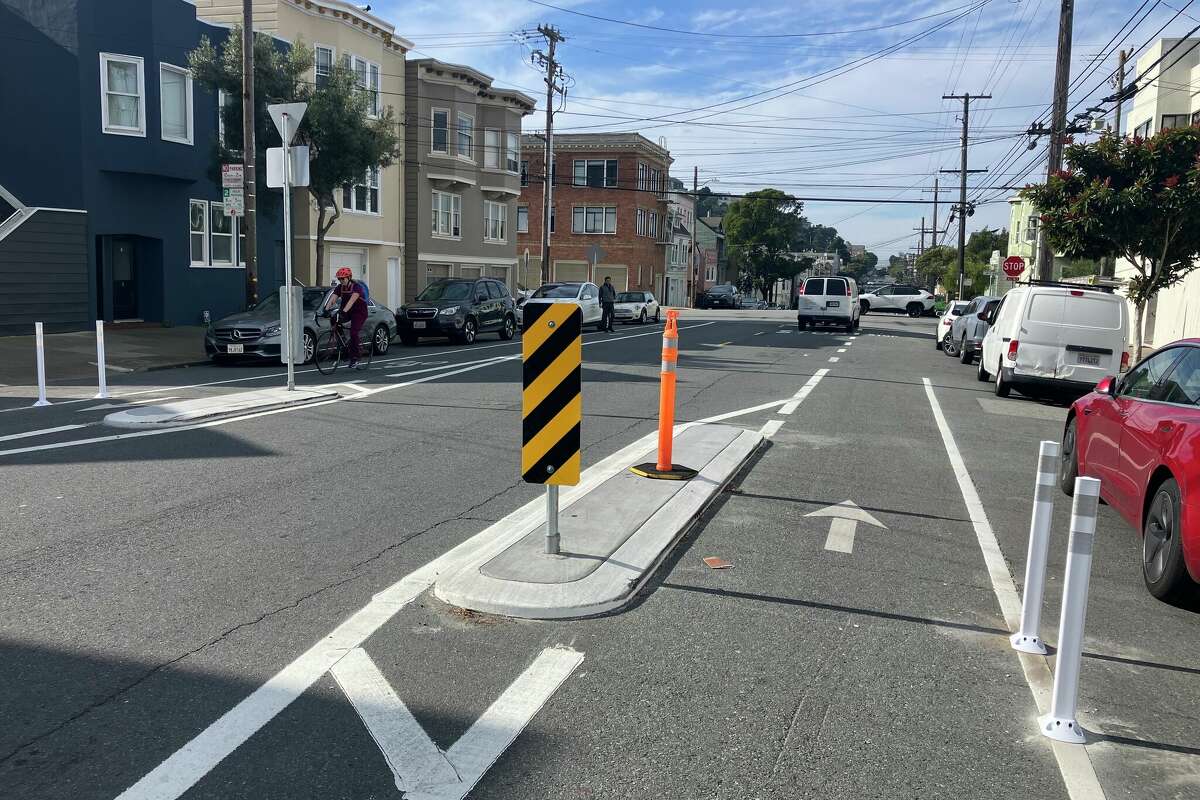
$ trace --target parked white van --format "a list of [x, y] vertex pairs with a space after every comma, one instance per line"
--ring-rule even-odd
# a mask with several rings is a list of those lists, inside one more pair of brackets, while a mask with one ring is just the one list
[[861, 313], [858, 286], [853, 278], [836, 276], [832, 277], [808, 277], [799, 288], [797, 298], [797, 311], [798, 329], [802, 331], [811, 325], [814, 329], [817, 324], [839, 325], [848, 333], [859, 328]]
[[1129, 356], [1126, 346], [1129, 326], [1126, 301], [1106, 288], [1037, 281], [1011, 289], [989, 316], [990, 327], [983, 341], [977, 375], [980, 381], [995, 380], [995, 395], [1007, 397], [1011, 388], [1091, 391], [1100, 379], [1128, 368]]

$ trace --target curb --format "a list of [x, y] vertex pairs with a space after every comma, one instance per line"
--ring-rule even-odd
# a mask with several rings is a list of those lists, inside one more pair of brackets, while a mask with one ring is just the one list
[[340, 392], [329, 390], [297, 390], [297, 396], [233, 407], [217, 408], [207, 412], [202, 405], [189, 407], [187, 404], [207, 401], [188, 401], [160, 406], [141, 406], [112, 413], [104, 417], [103, 424], [110, 427], [141, 430], [191, 426], [220, 419], [239, 417], [286, 408], [316, 404], [341, 398]]

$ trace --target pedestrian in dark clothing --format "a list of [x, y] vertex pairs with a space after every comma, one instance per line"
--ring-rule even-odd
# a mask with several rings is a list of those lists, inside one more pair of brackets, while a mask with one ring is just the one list
[[614, 314], [614, 310], [617, 294], [614, 287], [611, 282], [611, 277], [606, 276], [603, 284], [600, 288], [599, 293], [600, 300], [602, 307], [602, 318], [601, 329], [610, 333], [614, 332], [613, 326]]

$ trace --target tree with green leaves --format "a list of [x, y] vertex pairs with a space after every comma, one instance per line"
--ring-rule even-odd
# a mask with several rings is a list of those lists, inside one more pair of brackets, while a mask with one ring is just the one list
[[[368, 170], [390, 166], [399, 157], [400, 145], [394, 113], [389, 106], [375, 113], [375, 95], [361, 88], [353, 72], [337, 65], [319, 87], [309, 82], [313, 64], [313, 50], [300, 40], [287, 49], [277, 47], [272, 37], [255, 34], [255, 80], [256, 174], [260, 181], [256, 192], [259, 208], [282, 201], [281, 195], [264, 191], [266, 148], [282, 143], [265, 106], [285, 102], [304, 102], [309, 105], [293, 143], [310, 148], [310, 195], [317, 208], [316, 252], [316, 284], [325, 285], [325, 238], [339, 216], [342, 187], [363, 183]], [[242, 87], [241, 29], [235, 27], [219, 50], [205, 36], [188, 58], [195, 80], [210, 90], [222, 90], [238, 98]], [[210, 175], [218, 176], [221, 163], [241, 159], [242, 133], [242, 106], [237, 102], [228, 104], [221, 110], [227, 141], [216, 143]]]
[[763, 299], [768, 299], [777, 279], [791, 277], [801, 270], [791, 254], [801, 221], [802, 203], [776, 189], [769, 188], [750, 193], [730, 205], [723, 220], [728, 250], [734, 254], [742, 268], [744, 285], [761, 293]]
[[1007, 229], [993, 230], [987, 227], [971, 233], [966, 244], [966, 258], [985, 264], [989, 263], [994, 251], [999, 251], [1002, 261], [1007, 255], [1009, 238]]
[[1100, 259], [1119, 256], [1131, 264], [1135, 273], [1127, 285], [1128, 297], [1135, 307], [1137, 358], [1142, 357], [1145, 306], [1158, 292], [1175, 284], [1197, 267], [1200, 256], [1200, 127], [1165, 130], [1148, 139], [1107, 135], [1092, 143], [1068, 145], [1064, 153], [1067, 168], [1052, 175], [1046, 183], [1028, 187], [1021, 193], [1041, 211], [1041, 232], [1054, 250], [1072, 258]]
[[715, 194], [708, 186], [700, 187], [696, 197], [695, 214], [697, 218], [716, 216], [723, 216], [728, 207], [728, 201], [723, 195]]

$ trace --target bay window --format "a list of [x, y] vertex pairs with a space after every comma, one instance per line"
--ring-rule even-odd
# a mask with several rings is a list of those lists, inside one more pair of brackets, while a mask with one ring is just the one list
[[457, 238], [461, 236], [461, 196], [434, 190], [432, 194], [432, 232], [434, 236], [445, 238]]

